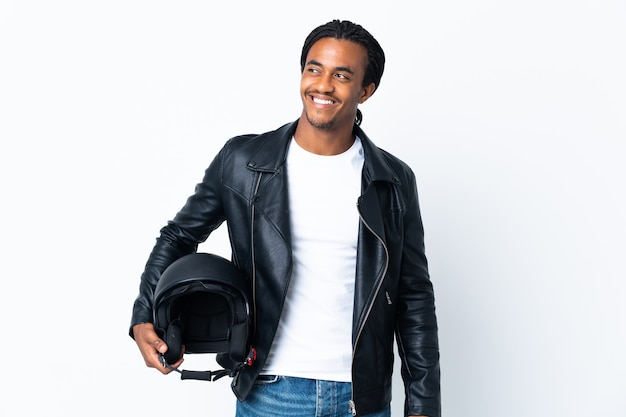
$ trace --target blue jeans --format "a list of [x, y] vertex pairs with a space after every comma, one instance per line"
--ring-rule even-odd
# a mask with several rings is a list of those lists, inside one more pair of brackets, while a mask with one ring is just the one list
[[[350, 410], [351, 390], [351, 382], [339, 382], [280, 376], [260, 376], [245, 401], [237, 401], [236, 412], [236, 417], [353, 417]], [[390, 417], [390, 406], [385, 409], [362, 417]]]

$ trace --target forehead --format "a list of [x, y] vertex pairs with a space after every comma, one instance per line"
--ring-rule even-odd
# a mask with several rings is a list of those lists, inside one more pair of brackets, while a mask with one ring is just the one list
[[324, 66], [337, 67], [348, 67], [354, 71], [365, 70], [368, 58], [366, 48], [357, 43], [343, 39], [327, 38], [322, 38], [314, 43], [307, 54], [306, 63], [314, 61]]

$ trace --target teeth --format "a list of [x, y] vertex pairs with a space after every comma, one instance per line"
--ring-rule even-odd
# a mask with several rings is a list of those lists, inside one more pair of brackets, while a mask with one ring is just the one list
[[316, 98], [313, 98], [314, 103], [323, 104], [329, 105], [333, 103], [333, 101], [331, 100], [324, 100]]

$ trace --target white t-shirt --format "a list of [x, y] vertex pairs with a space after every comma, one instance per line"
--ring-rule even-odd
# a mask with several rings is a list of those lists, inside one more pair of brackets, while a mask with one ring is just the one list
[[294, 267], [289, 288], [277, 333], [262, 373], [347, 382], [351, 382], [353, 305], [359, 218], [357, 208], [357, 200], [361, 191], [361, 176], [364, 159], [361, 141], [357, 138], [351, 148], [339, 155], [324, 156], [308, 152], [302, 148], [292, 139], [287, 158], [287, 171], [293, 250]]

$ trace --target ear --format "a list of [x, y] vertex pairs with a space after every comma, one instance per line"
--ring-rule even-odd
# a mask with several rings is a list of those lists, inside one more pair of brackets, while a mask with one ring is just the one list
[[360, 98], [359, 99], [359, 104], [362, 104], [372, 96], [376, 89], [376, 85], [374, 83], [370, 83], [370, 84], [364, 87], [363, 87]]

